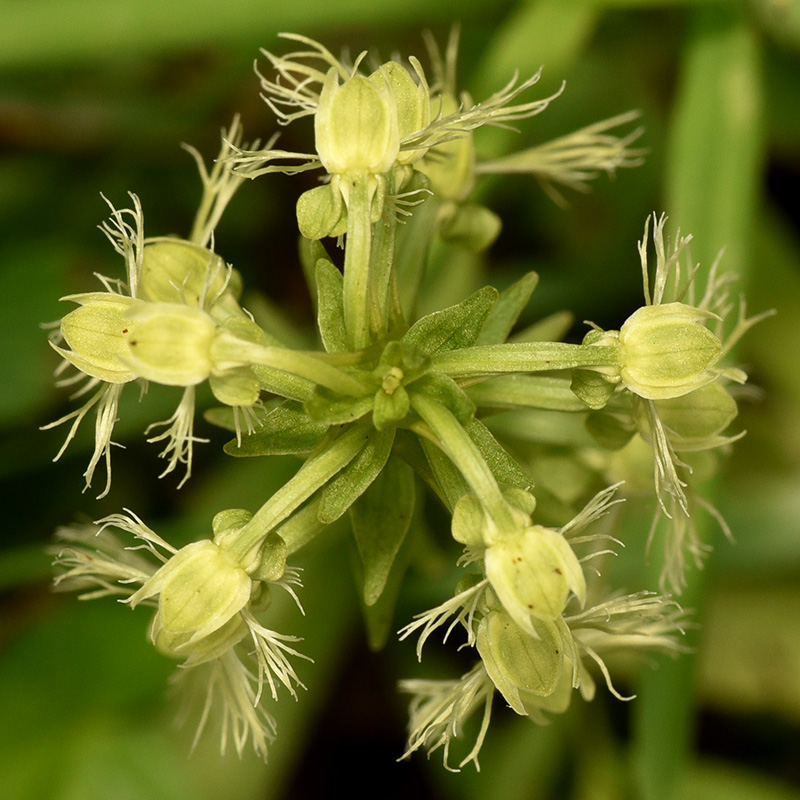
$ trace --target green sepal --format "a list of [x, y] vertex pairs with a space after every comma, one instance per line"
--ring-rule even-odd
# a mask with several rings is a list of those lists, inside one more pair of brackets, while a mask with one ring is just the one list
[[595, 440], [605, 449], [613, 451], [618, 450], [625, 446], [636, 432], [637, 428], [634, 418], [630, 412], [620, 411], [610, 411], [606, 409], [589, 413], [586, 419], [586, 428]]
[[250, 367], [240, 367], [225, 371], [219, 375], [212, 374], [209, 378], [209, 384], [213, 394], [218, 401], [230, 406], [252, 407], [258, 399], [261, 391], [260, 382]]
[[496, 303], [490, 312], [475, 344], [479, 345], [498, 344], [505, 342], [528, 302], [539, 281], [539, 275], [534, 272], [529, 272], [501, 293]]
[[340, 222], [343, 213], [344, 205], [341, 198], [341, 194], [333, 191], [330, 184], [325, 184], [311, 189], [301, 194], [297, 202], [296, 209], [299, 230], [302, 236], [311, 240], [318, 240], [330, 235]]
[[259, 550], [258, 564], [250, 573], [251, 579], [268, 582], [279, 581], [286, 571], [286, 563], [288, 552], [287, 544], [279, 534], [273, 531], [268, 534]]
[[491, 432], [480, 420], [474, 418], [465, 424], [465, 428], [472, 441], [476, 445], [498, 483], [524, 490], [529, 490], [534, 482], [528, 477], [517, 463], [497, 441]]
[[615, 390], [616, 384], [598, 372], [587, 369], [573, 369], [570, 389], [589, 409], [599, 410], [605, 407]]
[[447, 375], [432, 372], [424, 375], [419, 379], [415, 381], [408, 387], [409, 391], [424, 395], [441, 403], [452, 413], [461, 424], [466, 425], [474, 416], [476, 409], [475, 404], [454, 380]]
[[477, 291], [458, 304], [426, 316], [417, 321], [403, 337], [403, 342], [418, 347], [420, 351], [428, 355], [469, 347], [475, 344], [490, 312], [498, 299], [499, 294], [495, 288], [487, 286]]
[[320, 336], [327, 352], [342, 352], [348, 349], [343, 306], [343, 276], [337, 267], [326, 258], [321, 258], [316, 263], [315, 272], [317, 295], [317, 318]]
[[391, 456], [378, 476], [349, 509], [354, 537], [363, 569], [362, 598], [366, 606], [373, 606], [384, 591], [390, 572], [409, 529], [415, 504], [415, 482], [413, 470], [397, 456]]
[[356, 421], [371, 411], [374, 403], [373, 394], [358, 398], [338, 394], [324, 387], [317, 386], [310, 398], [304, 404], [305, 411], [312, 420], [330, 425], [338, 425]]
[[321, 492], [318, 516], [321, 523], [328, 524], [342, 516], [373, 482], [384, 467], [390, 454], [394, 438], [394, 428], [380, 432], [373, 429], [368, 434], [364, 446], [351, 462], [325, 485]]
[[486, 207], [475, 203], [454, 203], [443, 206], [443, 213], [439, 220], [439, 232], [442, 239], [453, 244], [458, 245], [472, 252], [478, 253], [486, 249], [495, 241], [501, 230], [502, 222], [498, 215]]
[[252, 433], [242, 436], [240, 446], [235, 439], [227, 443], [223, 449], [228, 455], [242, 457], [273, 455], [298, 454], [311, 452], [320, 442], [329, 428], [326, 423], [311, 420], [298, 404], [292, 401], [285, 401], [269, 412], [262, 421], [260, 426]]

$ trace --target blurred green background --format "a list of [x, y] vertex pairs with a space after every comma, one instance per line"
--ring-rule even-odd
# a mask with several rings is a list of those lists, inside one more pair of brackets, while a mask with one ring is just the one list
[[[189, 800], [329, 797], [340, 791], [378, 797], [499, 798], [772, 800], [800, 798], [800, 217], [800, 4], [795, 0], [669, 2], [665, 0], [381, 0], [225, 0], [0, 0], [0, 532], [0, 796], [6, 800]], [[419, 32], [430, 28], [443, 43], [453, 22], [461, 22], [460, 84], [478, 99], [503, 86], [516, 68], [524, 76], [545, 65], [537, 96], [546, 96], [566, 78], [568, 88], [546, 113], [522, 124], [520, 134], [489, 131], [477, 140], [480, 153], [493, 154], [541, 141], [632, 108], [643, 111], [645, 166], [596, 181], [591, 194], [570, 194], [568, 208], [556, 207], [533, 181], [518, 177], [485, 185], [484, 198], [504, 219], [504, 231], [490, 254], [488, 279], [502, 286], [525, 269], [541, 273], [530, 316], [567, 309], [606, 328], [616, 326], [641, 300], [636, 244], [648, 212], [666, 210], [674, 226], [693, 234], [692, 257], [707, 267], [723, 246], [725, 267], [739, 273], [751, 312], [779, 311], [748, 334], [737, 353], [756, 388], [742, 403], [740, 425], [748, 431], [719, 481], [715, 501], [734, 531], [736, 545], [718, 540], [707, 570], [693, 579], [689, 600], [700, 622], [694, 655], [658, 662], [631, 687], [640, 697], [629, 705], [601, 697], [541, 729], [498, 708], [481, 758], [482, 772], [445, 773], [437, 757], [395, 763], [403, 749], [405, 708], [393, 690], [397, 678], [420, 674], [409, 644], [368, 653], [345, 548], [320, 544], [303, 558], [305, 619], [287, 605], [274, 627], [306, 636], [302, 649], [316, 659], [300, 674], [310, 690], [275, 707], [280, 732], [266, 767], [249, 754], [220, 757], [211, 736], [188, 758], [190, 733], [172, 727], [175, 705], [166, 688], [171, 666], [145, 642], [147, 614], [50, 593], [47, 545], [55, 526], [131, 508], [173, 542], [205, 530], [215, 510], [238, 505], [254, 509], [295, 468], [291, 460], [233, 461], [219, 452], [226, 435], [200, 423], [211, 444], [199, 448], [194, 478], [178, 493], [172, 476], [158, 482], [154, 448], [143, 443], [143, 425], [171, 414], [176, 395], [152, 389], [141, 405], [130, 391], [115, 436], [127, 449], [116, 453], [113, 490], [102, 502], [80, 489], [93, 434], [90, 420], [58, 464], [50, 463], [67, 431], [37, 429], [71, 409], [66, 390], [53, 389], [54, 356], [40, 325], [64, 314], [58, 297], [97, 288], [94, 272], [119, 277], [122, 265], [96, 227], [108, 214], [100, 192], [122, 208], [130, 189], [143, 199], [147, 235], [188, 234], [200, 191], [195, 167], [178, 143], [192, 143], [210, 159], [217, 152], [220, 128], [240, 111], [246, 138], [269, 136], [275, 130], [251, 69], [259, 47], [281, 50], [276, 34], [287, 29], [320, 39], [331, 49], [426, 55]], [[308, 325], [311, 309], [296, 263], [293, 212], [303, 179], [279, 176], [243, 186], [217, 232], [217, 248], [244, 273], [246, 284], [270, 298], [269, 313]], [[400, 609], [396, 627], [443, 596], [423, 580]], [[309, 148], [300, 124], [280, 139], [286, 150]]]

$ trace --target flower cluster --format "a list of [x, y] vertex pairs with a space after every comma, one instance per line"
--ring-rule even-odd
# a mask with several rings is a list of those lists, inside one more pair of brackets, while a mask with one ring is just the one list
[[[704, 295], [695, 297], [696, 269], [682, 283], [679, 260], [689, 238], [664, 241], [665, 217], [654, 217], [655, 274], [648, 271], [649, 219], [639, 248], [646, 302], [615, 330], [591, 329], [581, 344], [565, 343], [536, 325], [511, 336], [539, 279], [531, 272], [502, 292], [488, 286], [421, 317], [417, 311], [434, 242], [445, 271], [454, 252], [484, 250], [500, 232], [500, 218], [471, 198], [482, 174], [528, 172], [556, 195], [555, 185], [582, 190], [595, 175], [638, 164], [644, 152], [631, 147], [641, 130], [618, 137], [609, 132], [636, 119], [627, 113], [500, 159], [481, 160], [476, 133], [482, 126], [503, 125], [541, 113], [556, 98], [522, 100], [539, 76], [509, 83], [480, 103], [455, 87], [456, 36], [442, 54], [429, 40], [431, 79], [415, 57], [371, 65], [365, 52], [350, 62], [304, 36], [285, 35], [298, 49], [283, 56], [263, 51], [272, 71], [260, 75], [263, 98], [282, 126], [313, 117], [314, 152], [277, 150], [277, 138], [246, 145], [235, 119], [210, 169], [194, 150], [204, 191], [189, 238], [145, 238], [142, 207], [133, 193], [132, 208], [113, 211], [102, 228], [125, 263], [125, 279], [100, 278], [104, 290], [63, 297], [74, 304], [50, 339], [70, 377], [90, 399], [52, 425], [72, 421], [65, 447], [91, 409], [97, 412], [94, 450], [84, 477], [88, 486], [101, 459], [108, 471], [121, 390], [131, 382], [182, 388], [178, 410], [149, 441], [164, 441], [165, 474], [182, 464], [191, 473], [197, 386], [207, 383], [220, 408], [207, 410], [206, 419], [236, 434], [224, 449], [231, 456], [296, 455], [301, 465], [255, 512], [229, 508], [214, 516], [209, 533], [176, 549], [129, 511], [60, 532], [57, 586], [89, 597], [116, 596], [131, 607], [153, 606], [150, 641], [163, 655], [179, 661], [181, 678], [205, 685], [198, 737], [216, 708], [222, 720], [222, 748], [231, 740], [240, 754], [249, 740], [264, 758], [276, 724], [261, 700], [302, 685], [293, 665], [297, 637], [276, 632], [262, 624], [277, 586], [298, 600], [299, 572], [286, 561], [336, 522], [350, 527], [358, 556], [355, 571], [371, 643], [378, 647], [389, 637], [391, 613], [420, 537], [406, 535], [421, 520], [423, 484], [445, 505], [466, 574], [452, 598], [403, 627], [401, 639], [418, 633], [418, 656], [434, 630], [461, 631], [476, 664], [456, 681], [408, 680], [400, 688], [412, 695], [407, 756], [421, 748], [448, 752], [470, 715], [484, 709], [476, 741], [459, 766], [478, 761], [497, 692], [516, 713], [540, 722], [569, 708], [575, 691], [592, 700], [598, 675], [617, 698], [607, 659], [616, 650], [680, 652], [684, 612], [667, 594], [618, 591], [594, 567], [626, 534], [615, 529], [618, 491], [632, 496], [642, 451], [655, 477], [647, 488], [671, 524], [663, 582], [678, 592], [683, 584], [685, 550], [699, 558], [704, 549], [690, 521], [698, 503], [716, 513], [691, 487], [690, 455], [728, 447], [737, 437], [726, 434], [738, 411], [728, 385], [745, 381], [744, 371], [724, 364], [735, 343], [760, 317], [747, 318], [743, 301], [733, 326], [728, 325], [730, 279], [712, 268]], [[215, 229], [231, 197], [247, 178], [320, 169], [323, 179], [296, 201], [302, 266], [315, 306], [319, 347], [300, 351], [263, 329], [239, 303], [242, 279], [216, 251]], [[555, 460], [569, 464], [568, 481], [547, 475]], [[345, 247], [343, 260], [327, 251], [328, 238]], [[514, 449], [506, 441], [515, 437], [530, 446]], [[135, 538], [126, 548], [114, 530]]]
[[[273, 701], [278, 699], [277, 686], [282, 685], [296, 698], [296, 687], [303, 687], [289, 658], [307, 658], [292, 647], [300, 639], [265, 628], [256, 618], [269, 607], [272, 587], [282, 587], [299, 603], [293, 587], [300, 585], [298, 569], [286, 566], [284, 545], [281, 566], [276, 570], [275, 551], [281, 549], [273, 539], [241, 561], [230, 550], [233, 541], [252, 515], [234, 508], [215, 515], [212, 539], [197, 540], [177, 550], [130, 512], [106, 517], [94, 525], [65, 528], [58, 533], [63, 545], [58, 551], [56, 562], [63, 570], [56, 580], [56, 589], [81, 591], [83, 599], [114, 594], [133, 608], [141, 603], [157, 607], [150, 628], [150, 639], [161, 654], [181, 660], [183, 681], [201, 673], [206, 683], [206, 700], [198, 728], [198, 738], [219, 695], [223, 712], [222, 747], [230, 735], [240, 756], [248, 739], [256, 751], [266, 759], [268, 742], [274, 737], [274, 718], [259, 704], [266, 683]], [[141, 544], [126, 548], [111, 529], [132, 535]]]
[[[624, 700], [613, 685], [603, 657], [619, 649], [681, 651], [677, 635], [683, 633], [681, 608], [668, 597], [645, 592], [628, 595], [614, 595], [589, 599], [585, 563], [610, 551], [593, 549], [580, 559], [573, 548], [610, 537], [606, 533], [582, 534], [586, 527], [607, 514], [614, 501], [615, 485], [595, 496], [571, 521], [558, 530], [533, 524], [487, 539], [485, 527], [482, 545], [475, 536], [467, 546], [467, 562], [481, 565], [481, 572], [464, 578], [454, 598], [419, 616], [400, 632], [402, 639], [419, 632], [417, 654], [421, 660], [424, 643], [435, 630], [446, 625], [445, 641], [458, 625], [465, 630], [465, 645], [475, 649], [480, 659], [472, 670], [457, 681], [403, 681], [401, 688], [412, 695], [407, 756], [423, 746], [429, 753], [443, 746], [444, 766], [449, 769], [448, 758], [451, 739], [461, 735], [464, 722], [484, 702], [484, 721], [469, 753], [458, 763], [458, 768], [477, 760], [491, 715], [491, 701], [496, 690], [515, 712], [545, 725], [548, 713], [562, 713], [569, 707], [573, 691], [578, 689], [585, 700], [593, 699], [596, 687], [589, 665], [597, 665], [611, 693]], [[469, 494], [459, 502], [472, 508], [454, 516], [454, 538], [464, 540], [457, 529], [479, 508]]]

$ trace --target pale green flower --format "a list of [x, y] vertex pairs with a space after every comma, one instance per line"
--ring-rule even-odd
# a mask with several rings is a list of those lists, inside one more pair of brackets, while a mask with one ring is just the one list
[[[274, 719], [260, 706], [265, 685], [274, 701], [282, 684], [296, 700], [298, 687], [303, 687], [290, 658], [308, 659], [292, 646], [301, 639], [269, 630], [256, 616], [268, 606], [270, 587], [281, 586], [297, 601], [294, 587], [300, 585], [297, 569], [283, 567], [275, 573], [275, 581], [254, 580], [247, 570], [261, 574], [257, 552], [240, 563], [229, 554], [226, 545], [234, 539], [237, 525], [242, 526], [250, 515], [235, 509], [218, 514], [214, 523], [215, 538], [196, 541], [178, 550], [168, 543], [132, 513], [110, 515], [92, 525], [61, 529], [57, 537], [65, 544], [57, 551], [56, 564], [63, 570], [54, 581], [59, 591], [80, 590], [84, 599], [115, 595], [132, 607], [143, 605], [156, 606], [149, 637], [161, 653], [181, 660], [181, 680], [202, 685], [206, 695], [196, 737], [200, 737], [213, 707], [219, 703], [222, 722], [222, 750], [231, 737], [240, 756], [248, 738], [258, 754], [266, 759], [267, 745], [274, 735]], [[125, 548], [110, 528], [132, 534], [140, 544]]]

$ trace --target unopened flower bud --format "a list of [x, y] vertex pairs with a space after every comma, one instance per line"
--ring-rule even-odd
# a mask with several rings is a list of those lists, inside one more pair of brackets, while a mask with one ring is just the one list
[[[720, 383], [712, 382], [680, 397], [655, 401], [656, 410], [663, 425], [669, 431], [671, 444], [677, 450], [696, 450], [714, 446], [720, 443], [719, 437], [737, 416], [738, 410], [736, 402]], [[650, 442], [652, 435], [648, 415], [640, 407], [636, 416], [637, 425], [643, 437]]]
[[[395, 100], [399, 140], [427, 127], [430, 122], [430, 104], [427, 86], [422, 83], [415, 82], [407, 69], [397, 62], [386, 62], [368, 78], [381, 91], [387, 84]], [[401, 151], [396, 159], [399, 164], [412, 164], [425, 154], [425, 148], [411, 151]]]
[[139, 280], [139, 295], [142, 299], [153, 302], [180, 303], [191, 306], [211, 305], [219, 301], [237, 308], [236, 300], [241, 289], [241, 280], [236, 272], [230, 269], [219, 255], [205, 248], [185, 240], [166, 238], [148, 241], [143, 251], [141, 274]]
[[714, 380], [720, 373], [713, 368], [721, 354], [722, 346], [718, 337], [702, 325], [703, 321], [714, 318], [714, 314], [677, 302], [644, 306], [632, 314], [619, 330], [619, 342], [622, 347], [620, 374], [623, 382], [632, 392], [646, 399], [658, 400], [678, 397], [694, 390]]
[[130, 316], [135, 325], [127, 336], [128, 352], [125, 362], [139, 376], [164, 385], [181, 386], [193, 386], [207, 379], [212, 370], [211, 347], [217, 327], [209, 315], [197, 308], [171, 303], [149, 303], [138, 308]]
[[[475, 183], [475, 151], [472, 132], [466, 132], [457, 137], [437, 144], [416, 167], [426, 175], [430, 182], [430, 187], [438, 197], [458, 203], [463, 202], [473, 190]], [[434, 100], [433, 115], [445, 116], [456, 113], [460, 105], [455, 98], [448, 94]]]
[[560, 632], [555, 622], [538, 619], [533, 623], [534, 633], [529, 633], [519, 627], [506, 611], [498, 609], [489, 612], [480, 622], [476, 639], [476, 646], [491, 679], [513, 710], [522, 715], [528, 715], [527, 704], [538, 705], [537, 700], [552, 695], [558, 686], [564, 663], [564, 649]]
[[561, 615], [571, 592], [584, 604], [586, 594], [586, 584], [582, 568], [572, 548], [563, 536], [557, 531], [537, 525], [525, 528], [494, 543], [486, 549], [485, 558], [486, 575], [503, 606], [517, 624], [532, 635], [536, 635], [534, 620], [554, 620]]
[[399, 150], [399, 139], [396, 101], [385, 80], [382, 85], [363, 76], [355, 75], [340, 85], [337, 69], [330, 68], [321, 92], [315, 120], [316, 150], [323, 165], [330, 174], [344, 174], [350, 172], [365, 172], [375, 175], [386, 174], [395, 163]]
[[243, 635], [246, 628], [241, 628], [238, 615], [251, 598], [251, 580], [241, 565], [211, 540], [202, 540], [188, 545], [180, 550], [135, 593], [130, 598], [131, 606], [158, 594], [158, 609], [151, 627], [151, 637], [161, 650], [176, 656], [190, 656], [193, 661], [204, 660], [229, 647]]
[[69, 351], [54, 345], [55, 349], [72, 364], [87, 375], [109, 383], [125, 383], [136, 378], [137, 374], [124, 361], [128, 354], [127, 338], [133, 327], [133, 321], [126, 315], [141, 302], [132, 298], [105, 292], [69, 296], [62, 299], [78, 302], [81, 306], [68, 314], [61, 320], [61, 332], [70, 349]]

